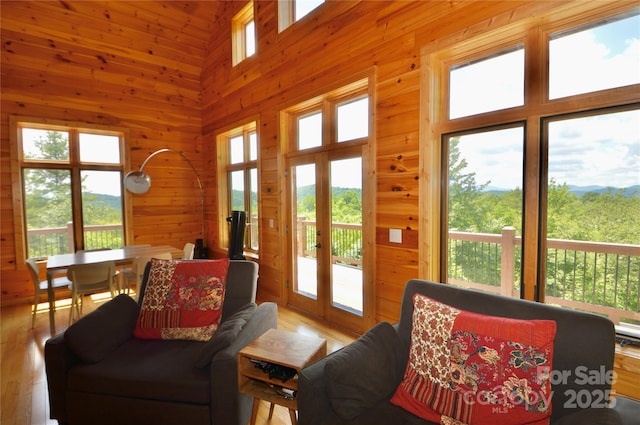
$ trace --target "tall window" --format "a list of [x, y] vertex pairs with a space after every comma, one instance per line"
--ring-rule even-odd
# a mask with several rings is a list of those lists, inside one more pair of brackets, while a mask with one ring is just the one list
[[247, 227], [245, 233], [244, 250], [253, 252], [257, 252], [259, 248], [259, 219], [258, 196], [258, 170], [257, 166], [258, 154], [258, 138], [255, 121], [254, 122], [225, 133], [219, 137], [222, 154], [220, 156], [226, 165], [224, 169], [226, 174], [222, 178], [226, 183], [226, 192], [221, 199], [226, 199], [227, 211], [227, 216], [230, 216], [232, 211], [245, 211], [247, 216]]
[[25, 230], [26, 252], [27, 257], [39, 257], [72, 252], [81, 249], [116, 248], [124, 245], [122, 183], [123, 160], [121, 155], [123, 140], [122, 133], [89, 129], [42, 125], [37, 123], [17, 122], [16, 127], [19, 156]]
[[256, 52], [256, 29], [254, 17], [254, 6], [253, 1], [249, 1], [245, 7], [241, 11], [236, 14], [232, 20], [232, 41], [233, 63], [234, 66], [249, 57], [253, 56]]
[[279, 31], [282, 32], [291, 25], [301, 19], [319, 6], [323, 4], [325, 0], [278, 0], [278, 11]]
[[574, 18], [569, 10], [555, 20], [531, 21], [474, 42], [426, 55], [436, 70], [434, 86], [443, 92], [445, 101], [434, 107], [434, 133], [441, 134], [440, 146], [442, 179], [447, 183], [442, 190], [440, 277], [442, 281], [608, 315], [615, 323], [640, 321], [639, 289], [640, 267], [640, 155], [640, 17], [638, 9], [607, 13], [605, 6]]

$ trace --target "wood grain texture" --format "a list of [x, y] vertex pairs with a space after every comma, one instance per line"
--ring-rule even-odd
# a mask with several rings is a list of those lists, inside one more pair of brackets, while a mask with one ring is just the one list
[[[15, 229], [21, 229], [13, 220], [12, 185], [18, 178], [11, 174], [9, 124], [9, 115], [128, 128], [127, 153], [131, 169], [137, 169], [147, 156], [159, 148], [170, 147], [184, 153], [199, 171], [205, 186], [211, 173], [202, 154], [201, 85], [200, 76], [219, 2], [107, 2], [91, 1], [49, 2], [3, 1], [1, 5], [1, 26], [2, 48], [0, 121], [2, 128], [0, 140], [1, 208], [0, 270], [2, 285], [2, 304], [29, 301], [33, 290], [22, 258], [24, 254], [16, 251]], [[153, 158], [145, 169], [153, 178], [153, 188], [143, 196], [132, 196], [133, 243], [169, 244], [182, 247], [186, 242], [193, 242], [200, 233], [200, 196], [189, 165], [174, 154], [166, 153]], [[211, 197], [206, 195], [207, 211], [216, 206]]]

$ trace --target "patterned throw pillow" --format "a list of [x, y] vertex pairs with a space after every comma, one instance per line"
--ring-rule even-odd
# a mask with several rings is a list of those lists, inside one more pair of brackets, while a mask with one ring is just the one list
[[170, 260], [152, 259], [144, 297], [134, 332], [135, 336], [142, 339], [182, 339], [208, 341], [218, 328], [222, 312], [229, 259], [213, 260]]
[[395, 404], [426, 420], [445, 425], [483, 425], [548, 424], [551, 416], [551, 400], [552, 394], [550, 380], [556, 324], [550, 320], [521, 320], [483, 315], [457, 309], [419, 294], [413, 297], [414, 308], [409, 358], [403, 380], [390, 401]]

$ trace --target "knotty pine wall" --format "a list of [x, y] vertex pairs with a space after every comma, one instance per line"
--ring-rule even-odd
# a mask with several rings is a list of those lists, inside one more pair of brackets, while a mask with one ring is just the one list
[[[9, 116], [14, 115], [126, 128], [130, 169], [138, 169], [148, 154], [160, 148], [170, 147], [184, 153], [202, 173], [204, 160], [202, 153], [201, 85], [200, 73], [215, 20], [217, 2], [142, 1], [138, 2], [58, 1], [37, 2], [21, 1], [3, 1], [0, 5], [2, 47], [0, 123], [1, 183], [0, 270], [2, 304], [31, 300], [33, 291], [22, 253], [16, 251], [16, 234], [21, 233], [21, 224], [14, 221], [12, 186], [18, 179], [11, 173], [10, 156]], [[193, 242], [201, 233], [200, 196], [189, 165], [174, 153], [164, 153], [153, 158], [145, 168], [154, 180], [148, 194], [132, 196], [133, 243], [169, 244], [181, 248], [185, 242]]]

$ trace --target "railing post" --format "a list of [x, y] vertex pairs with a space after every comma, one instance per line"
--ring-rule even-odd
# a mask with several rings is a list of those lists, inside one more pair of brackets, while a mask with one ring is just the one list
[[303, 221], [307, 218], [300, 215], [297, 219], [297, 226], [298, 244], [297, 255], [300, 257], [304, 257], [306, 253], [306, 231]]
[[67, 252], [71, 253], [75, 252], [74, 243], [73, 226], [73, 222], [67, 222], [67, 227], [66, 225], [67, 233], [67, 244], [68, 250]]
[[515, 272], [515, 228], [511, 226], [507, 226], [502, 229], [501, 236], [501, 294], [511, 297], [513, 296], [513, 287]]

